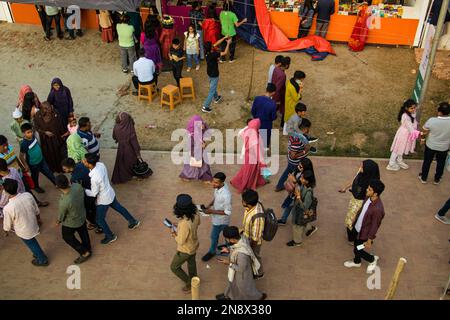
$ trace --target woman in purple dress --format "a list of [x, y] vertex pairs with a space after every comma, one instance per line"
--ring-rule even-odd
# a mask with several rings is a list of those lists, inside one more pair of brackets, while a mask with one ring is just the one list
[[72, 96], [70, 91], [67, 87], [63, 85], [62, 81], [58, 78], [53, 78], [51, 85], [51, 89], [47, 99], [48, 102], [53, 106], [60, 116], [64, 127], [66, 128], [68, 124], [68, 119], [72, 117], [74, 112]]
[[208, 129], [208, 127], [204, 120], [198, 115], [194, 115], [189, 121], [186, 129], [190, 139], [190, 158], [189, 162], [184, 164], [183, 170], [180, 175], [180, 177], [183, 181], [200, 180], [205, 181], [203, 182], [208, 183], [213, 179], [208, 161], [204, 152], [206, 145], [204, 141], [205, 133]]
[[[131, 180], [134, 176], [133, 167], [140, 159], [142, 162], [140, 151], [141, 149], [137, 137], [134, 125], [134, 121], [128, 113], [124, 112], [120, 112], [116, 118], [116, 123], [113, 130], [113, 139], [118, 143], [118, 147], [115, 164], [111, 181], [115, 184], [125, 183]], [[141, 178], [147, 178], [150, 174], [143, 176], [138, 176]]]
[[156, 68], [156, 72], [159, 73], [162, 67], [161, 51], [158, 42], [158, 33], [153, 26], [147, 24], [145, 27], [145, 31], [143, 37], [141, 35], [141, 41], [143, 45], [145, 52], [145, 57], [152, 60], [154, 63]]

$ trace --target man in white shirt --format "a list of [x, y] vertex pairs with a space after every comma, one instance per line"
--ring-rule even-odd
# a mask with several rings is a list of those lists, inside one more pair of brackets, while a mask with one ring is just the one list
[[232, 209], [231, 193], [225, 181], [226, 177], [224, 173], [219, 172], [214, 175], [212, 183], [214, 189], [214, 198], [204, 212], [207, 214], [211, 215], [212, 221], [212, 228], [210, 237], [211, 239], [211, 245], [207, 254], [201, 258], [206, 262], [216, 255], [217, 246], [220, 234], [230, 223], [230, 217]]
[[157, 86], [157, 77], [155, 64], [152, 60], [145, 57], [145, 51], [143, 47], [139, 51], [139, 59], [133, 63], [133, 71], [134, 75], [132, 77], [132, 81], [135, 89], [133, 92], [133, 96], [138, 94], [137, 89], [138, 91], [138, 84], [145, 85], [155, 83]]
[[[438, 110], [438, 117], [433, 117], [427, 120], [423, 127], [427, 137], [425, 145], [424, 158], [421, 174], [419, 176], [420, 181], [424, 184], [427, 183], [428, 175], [432, 161], [436, 156], [436, 171], [433, 184], [437, 185], [440, 183], [444, 170], [448, 151], [450, 148], [450, 104], [447, 102], [443, 102], [439, 104]], [[426, 139], [422, 139], [422, 144]]]
[[39, 233], [39, 226], [41, 223], [38, 205], [30, 193], [26, 192], [22, 193], [18, 193], [18, 182], [12, 179], [5, 179], [3, 182], [4, 191], [9, 195], [9, 203], [4, 207], [3, 212], [4, 214], [3, 227], [6, 237], [10, 231], [15, 232], [18, 237], [26, 244], [33, 254], [32, 264], [36, 266], [48, 266], [49, 264], [48, 258], [41, 248], [36, 238]]
[[97, 212], [96, 213], [97, 224], [101, 227], [106, 237], [100, 242], [103, 244], [108, 244], [117, 240], [117, 236], [111, 231], [106, 221], [106, 214], [109, 207], [111, 207], [127, 220], [129, 224], [128, 226], [129, 230], [137, 228], [140, 224], [140, 221], [136, 220], [118, 201], [109, 181], [107, 169], [105, 165], [99, 161], [98, 156], [93, 154], [86, 154], [86, 158], [83, 159], [83, 163], [90, 171], [89, 175], [91, 180], [91, 189], [86, 189], [85, 191], [87, 196], [92, 197], [96, 197]]

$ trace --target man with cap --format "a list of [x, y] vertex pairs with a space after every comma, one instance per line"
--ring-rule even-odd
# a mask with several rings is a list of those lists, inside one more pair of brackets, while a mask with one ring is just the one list
[[[197, 213], [197, 206], [193, 203], [191, 195], [181, 194], [176, 197], [176, 203], [173, 209], [174, 214], [178, 220], [177, 225], [175, 222], [175, 229], [170, 229], [173, 237], [174, 237], [177, 244], [177, 251], [171, 263], [171, 271], [186, 284], [182, 289], [184, 292], [189, 293], [191, 289], [191, 279], [197, 275], [196, 263], [195, 258], [197, 250], [199, 246], [199, 242], [197, 234], [198, 227], [200, 224], [200, 217]], [[182, 268], [182, 266], [186, 261], [188, 265], [188, 275]]]
[[10, 127], [16, 138], [19, 143], [21, 142], [23, 138], [23, 134], [21, 130], [21, 126], [25, 123], [29, 123], [30, 122], [22, 118], [22, 113], [17, 107], [12, 114], [14, 120], [11, 122]]
[[231, 245], [231, 249], [229, 258], [221, 258], [219, 261], [229, 266], [228, 273], [228, 285], [224, 293], [216, 296], [216, 300], [265, 300], [267, 296], [266, 294], [261, 292], [256, 288], [254, 276], [258, 274], [260, 264], [251, 247], [249, 241], [245, 236], [241, 236], [237, 227], [233, 226], [228, 226], [224, 229], [223, 234], [226, 239]]

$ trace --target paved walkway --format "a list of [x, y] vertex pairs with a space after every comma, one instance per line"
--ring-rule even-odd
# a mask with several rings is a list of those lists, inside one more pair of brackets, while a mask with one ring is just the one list
[[[395, 173], [385, 171], [386, 160], [379, 160], [382, 178], [388, 188], [382, 196], [386, 214], [373, 249], [380, 257], [381, 279], [381, 290], [369, 290], [366, 286], [367, 276], [364, 268], [350, 270], [343, 267], [343, 262], [352, 257], [352, 248], [347, 245], [343, 221], [350, 194], [342, 195], [336, 191], [354, 176], [361, 159], [312, 158], [318, 180], [317, 193], [319, 204], [318, 232], [304, 243], [303, 247], [289, 248], [284, 244], [291, 239], [290, 225], [281, 228], [273, 242], [264, 244], [262, 252], [267, 276], [256, 284], [268, 294], [269, 299], [383, 299], [399, 257], [406, 257], [408, 261], [402, 274], [395, 299], [438, 299], [449, 274], [448, 227], [436, 221], [433, 216], [448, 197], [450, 188], [449, 173], [446, 172], [441, 185], [421, 185], [417, 179], [420, 162], [409, 161], [411, 169]], [[59, 228], [55, 226], [58, 192], [42, 177], [47, 193], [41, 198], [51, 201], [51, 206], [43, 209], [41, 215], [44, 223], [38, 239], [52, 262], [48, 268], [37, 268], [31, 265], [31, 253], [13, 233], [7, 238], [0, 236], [0, 299], [185, 299], [191, 297], [181, 292], [182, 283], [170, 272], [169, 266], [176, 247], [167, 229], [161, 224], [165, 217], [173, 218], [171, 211], [177, 193], [190, 193], [197, 203], [207, 203], [212, 198], [212, 188], [201, 183], [184, 183], [177, 178], [181, 167], [172, 165], [169, 153], [143, 152], [143, 156], [150, 164], [155, 173], [151, 178], [143, 182], [135, 181], [116, 187], [118, 198], [143, 224], [138, 230], [128, 231], [126, 222], [111, 210], [107, 218], [119, 240], [107, 246], [100, 245], [101, 236], [91, 232], [94, 254], [91, 260], [81, 265], [81, 290], [68, 290], [66, 269], [76, 257], [76, 253], [62, 241]], [[198, 272], [201, 279], [201, 299], [211, 299], [226, 286], [226, 267], [214, 260], [209, 261], [209, 268], [200, 259], [209, 246], [210, 218], [203, 218], [199, 231], [200, 245], [197, 260]], [[276, 214], [280, 215], [280, 205], [286, 194], [272, 192], [277, 179], [272, 179], [272, 183], [258, 190], [265, 205], [276, 209]], [[232, 224], [240, 226], [243, 211], [239, 195], [234, 192]], [[213, 172], [222, 170], [231, 178], [239, 169], [238, 165], [213, 165]], [[115, 150], [102, 150], [102, 158], [112, 173]]]

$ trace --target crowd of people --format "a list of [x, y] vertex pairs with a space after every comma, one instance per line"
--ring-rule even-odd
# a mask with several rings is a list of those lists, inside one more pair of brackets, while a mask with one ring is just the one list
[[[230, 226], [232, 210], [232, 196], [225, 172], [212, 172], [206, 150], [209, 125], [200, 115], [193, 115], [187, 123], [186, 134], [189, 138], [189, 158], [184, 164], [179, 177], [186, 182], [198, 180], [212, 186], [214, 191], [211, 203], [196, 205], [190, 195], [182, 193], [176, 197], [173, 213], [177, 220], [169, 230], [178, 245], [170, 266], [171, 270], [184, 284], [183, 292], [191, 292], [191, 278], [197, 276], [196, 255], [199, 246], [198, 231], [202, 216], [211, 216], [210, 248], [201, 258], [204, 263], [216, 256], [228, 267], [228, 286], [216, 298], [221, 300], [252, 299], [266, 300], [267, 294], [257, 289], [256, 281], [264, 277], [261, 247], [273, 238], [278, 226], [286, 226], [290, 216], [292, 239], [286, 243], [286, 247], [300, 247], [319, 229], [315, 224], [319, 199], [315, 195], [317, 182], [313, 161], [308, 157], [317, 150], [313, 145], [319, 139], [310, 135], [311, 121], [306, 118], [308, 107], [303, 101], [306, 73], [296, 69], [288, 81], [287, 73], [291, 63], [290, 57], [278, 55], [269, 69], [265, 94], [255, 97], [251, 110], [252, 117], [238, 135], [243, 141], [241, 169], [228, 182], [241, 196], [243, 211], [241, 226]], [[112, 185], [149, 177], [153, 173], [142, 158], [133, 118], [126, 112], [118, 112], [111, 137], [119, 144], [111, 180], [106, 165], [100, 161], [100, 134], [93, 129], [89, 117], [77, 118], [71, 91], [58, 77], [51, 82], [48, 98], [42, 103], [30, 86], [21, 86], [16, 108], [12, 111], [11, 131], [20, 147], [18, 152], [4, 135], [0, 135], [0, 160], [1, 194], [0, 207], [4, 232], [14, 231], [33, 254], [32, 265], [49, 266], [49, 259], [37, 240], [41, 223], [39, 207], [47, 206], [48, 202], [40, 201], [33, 192], [41, 194], [46, 191], [38, 184], [41, 172], [60, 192], [58, 221], [64, 241], [77, 252], [76, 265], [91, 259], [92, 251], [89, 230], [104, 234], [101, 244], [109, 244], [117, 240], [117, 236], [108, 225], [106, 215], [110, 206], [126, 220], [131, 231], [142, 223], [120, 203]], [[352, 195], [343, 223], [346, 227], [349, 242], [353, 247], [354, 258], [344, 263], [347, 268], [360, 268], [362, 259], [368, 262], [367, 273], [374, 273], [379, 257], [369, 253], [385, 214], [381, 196], [385, 189], [377, 162], [367, 159], [362, 162], [353, 180], [338, 191], [343, 194], [349, 189]], [[436, 116], [427, 120], [421, 132], [415, 116], [416, 102], [407, 99], [402, 106], [398, 115], [400, 125], [391, 147], [392, 155], [386, 170], [396, 171], [409, 168], [402, 156], [413, 152], [418, 138], [425, 146], [425, 155], [419, 182], [426, 184], [431, 163], [436, 156], [437, 166], [433, 184], [438, 185], [441, 181], [450, 144], [450, 106], [448, 102], [439, 103]], [[230, 53], [230, 62], [234, 61], [236, 28], [243, 23], [225, 6], [220, 18], [223, 37], [219, 37], [217, 25], [213, 27], [214, 37], [209, 33], [208, 20], [203, 18], [196, 4], [191, 15], [193, 21], [186, 34], [185, 45], [189, 72], [194, 60], [197, 70], [202, 57], [206, 60], [210, 89], [202, 110], [210, 113], [212, 101], [219, 103], [222, 98], [217, 92], [219, 73], [218, 64]], [[122, 15], [117, 26], [123, 71], [133, 70], [133, 84], [138, 88], [139, 83], [157, 83], [157, 75], [162, 66], [157, 17], [150, 18], [145, 24], [143, 35], [132, 26], [128, 15]], [[265, 208], [256, 189], [270, 182], [265, 159], [271, 147], [271, 131], [278, 116], [280, 120], [279, 128], [287, 142], [287, 163], [273, 191], [287, 193], [281, 207], [284, 213], [277, 219]], [[163, 51], [172, 62], [174, 78], [179, 83], [184, 57], [180, 39], [172, 38]], [[450, 205], [450, 199], [435, 216], [441, 223], [450, 224], [446, 214]], [[126, 34], [140, 37], [143, 47], [124, 38]], [[111, 30], [106, 30], [104, 37], [109, 40]], [[226, 243], [218, 245], [221, 233]], [[188, 274], [181, 268], [187, 262]], [[137, 50], [140, 59], [133, 61]]]

